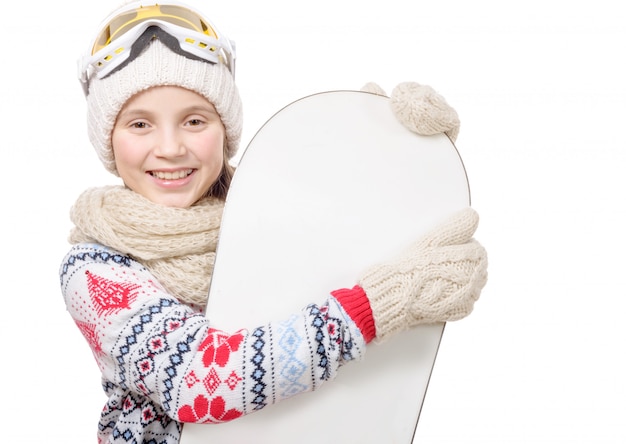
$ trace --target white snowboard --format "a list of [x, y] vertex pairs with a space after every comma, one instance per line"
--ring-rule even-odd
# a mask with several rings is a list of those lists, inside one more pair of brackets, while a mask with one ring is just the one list
[[[207, 314], [216, 327], [230, 331], [284, 319], [312, 302], [321, 303], [333, 289], [351, 287], [368, 266], [393, 258], [419, 237], [454, 212], [471, 204], [465, 168], [454, 145], [445, 135], [419, 136], [404, 128], [393, 116], [386, 97], [355, 91], [333, 91], [307, 96], [283, 108], [259, 130], [242, 156], [226, 202]], [[229, 423], [214, 425], [185, 424], [181, 444], [232, 443], [408, 443], [412, 442], [443, 330], [444, 324], [424, 326], [403, 334], [381, 345], [370, 345], [364, 360], [341, 367], [338, 377], [315, 392], [302, 394]]]

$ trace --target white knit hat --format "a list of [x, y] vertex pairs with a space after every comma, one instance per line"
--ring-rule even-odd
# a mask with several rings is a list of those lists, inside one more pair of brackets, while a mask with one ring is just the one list
[[200, 94], [213, 104], [220, 116], [225, 129], [227, 138], [226, 155], [229, 160], [237, 151], [241, 137], [243, 121], [241, 100], [233, 77], [226, 66], [220, 63], [214, 64], [189, 58], [176, 53], [156, 39], [137, 57], [124, 67], [102, 79], [94, 78], [89, 83], [87, 101], [88, 135], [106, 169], [114, 175], [119, 175], [116, 168], [111, 141], [111, 134], [118, 115], [124, 104], [134, 95], [151, 87], [169, 85], [182, 87]]

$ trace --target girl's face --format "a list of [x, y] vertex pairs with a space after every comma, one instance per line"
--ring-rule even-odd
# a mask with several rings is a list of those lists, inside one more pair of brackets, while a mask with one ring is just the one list
[[159, 86], [144, 91], [131, 98], [120, 111], [112, 133], [112, 143], [117, 169], [126, 186], [155, 203], [172, 207], [187, 208], [206, 195], [207, 191], [220, 175], [224, 160], [225, 129], [213, 105], [199, 94], [176, 86]]

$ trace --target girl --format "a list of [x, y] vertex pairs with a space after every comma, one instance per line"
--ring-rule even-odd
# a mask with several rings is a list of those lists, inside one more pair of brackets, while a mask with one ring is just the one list
[[[169, 1], [164, 3], [133, 2], [116, 11], [104, 24], [88, 56], [82, 59], [82, 82], [86, 94], [89, 137], [106, 169], [121, 178], [124, 185], [85, 190], [72, 208], [71, 249], [61, 264], [60, 281], [67, 309], [90, 346], [102, 374], [103, 387], [108, 397], [98, 426], [98, 442], [178, 443], [184, 422], [218, 423], [235, 419], [300, 392], [314, 390], [334, 377], [342, 365], [362, 357], [369, 341], [380, 341], [417, 324], [457, 320], [469, 314], [486, 281], [487, 253], [472, 237], [479, 219], [469, 207], [419, 241], [399, 258], [366, 271], [352, 288], [336, 290], [288, 319], [289, 326], [304, 340], [289, 354], [307, 369], [300, 379], [285, 390], [279, 344], [286, 334], [285, 323], [274, 322], [249, 330], [224, 333], [203, 314], [214, 258], [223, 205], [234, 170], [228, 162], [237, 151], [242, 128], [242, 106], [234, 80], [234, 54], [232, 44], [205, 18], [188, 6]], [[430, 116], [442, 116], [435, 109], [453, 112], [438, 95], [419, 105], [429, 107]], [[447, 117], [438, 119], [427, 116], [417, 126], [449, 125]]]

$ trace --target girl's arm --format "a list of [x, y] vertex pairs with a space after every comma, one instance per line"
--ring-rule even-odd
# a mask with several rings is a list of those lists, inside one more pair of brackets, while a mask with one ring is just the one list
[[[61, 270], [61, 285], [68, 310], [89, 344], [105, 381], [118, 391], [134, 393], [148, 398], [160, 406], [168, 417], [180, 422], [217, 423], [234, 419], [299, 393], [315, 390], [325, 382], [334, 378], [339, 367], [349, 361], [361, 358], [365, 350], [365, 345], [374, 335], [372, 314], [365, 294], [359, 287], [341, 295], [345, 308], [332, 296], [323, 305], [310, 305], [300, 312], [281, 322], [273, 322], [253, 329], [227, 333], [219, 330], [202, 314], [179, 302], [165, 291], [146, 268], [127, 256], [98, 245], [83, 244], [74, 247], [65, 258]], [[354, 317], [364, 330], [364, 335], [346, 310], [352, 311]]]

